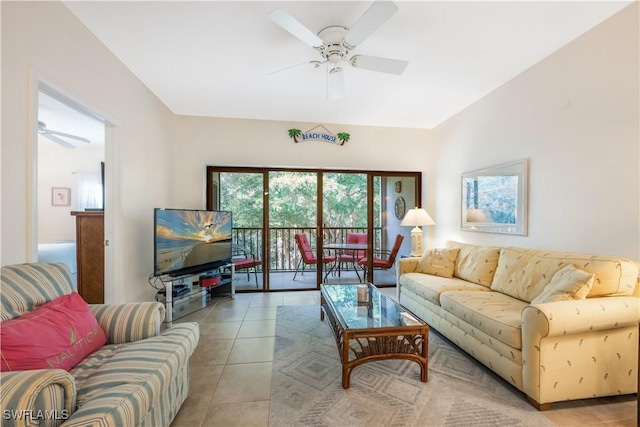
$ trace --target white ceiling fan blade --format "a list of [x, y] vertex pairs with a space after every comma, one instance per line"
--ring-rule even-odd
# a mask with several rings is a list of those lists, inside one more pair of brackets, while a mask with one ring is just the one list
[[313, 65], [316, 69], [322, 63], [318, 61], [313, 61], [309, 60], [311, 61], [307, 61], [289, 66], [272, 72], [267, 75], [270, 77], [280, 73], [305, 65]]
[[334, 100], [338, 100], [344, 98], [345, 94], [344, 79], [344, 74], [342, 68], [338, 67], [334, 67], [328, 71], [328, 99], [333, 101]]
[[354, 55], [350, 60], [351, 64], [356, 68], [366, 69], [368, 70], [392, 74], [401, 75], [408, 65], [408, 61], [386, 58], [364, 55]]
[[53, 135], [60, 136], [76, 140], [82, 142], [86, 143], [90, 143], [90, 140], [87, 139], [83, 137], [62, 132], [45, 129], [43, 133], [47, 135]]
[[376, 0], [369, 8], [358, 20], [351, 28], [344, 38], [344, 42], [352, 50], [372, 34], [394, 14], [400, 9], [392, 1]]
[[277, 9], [268, 15], [270, 19], [284, 29], [308, 45], [317, 49], [323, 49], [324, 42], [314, 33], [282, 9]]
[[74, 149], [77, 148], [73, 145], [53, 135], [46, 133], [41, 133], [42, 136], [66, 148], [70, 149]]

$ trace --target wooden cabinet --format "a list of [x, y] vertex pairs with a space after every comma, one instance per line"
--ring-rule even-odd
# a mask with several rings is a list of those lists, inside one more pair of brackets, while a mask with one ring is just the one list
[[74, 211], [70, 214], [76, 217], [76, 248], [78, 292], [88, 304], [100, 304], [104, 303], [104, 211]]

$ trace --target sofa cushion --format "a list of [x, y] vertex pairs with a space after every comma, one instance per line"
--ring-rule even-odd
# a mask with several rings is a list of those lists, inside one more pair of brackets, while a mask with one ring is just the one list
[[440, 298], [442, 308], [453, 315], [490, 336], [516, 349], [522, 349], [521, 318], [521, 312], [529, 304], [501, 293], [494, 292], [453, 291], [451, 292], [443, 292]]
[[539, 304], [567, 300], [574, 300], [585, 299], [593, 284], [594, 274], [585, 272], [570, 264], [555, 273], [550, 282], [544, 289], [541, 294], [532, 300], [531, 304]]
[[490, 289], [505, 293], [516, 298], [529, 302], [542, 293], [543, 289], [548, 285], [556, 272], [566, 266], [572, 264], [582, 270], [595, 275], [593, 285], [587, 297], [614, 295], [632, 295], [638, 276], [638, 264], [630, 261], [593, 255], [543, 251], [539, 250], [509, 247], [501, 250], [498, 267]]
[[199, 325], [192, 323], [178, 323], [158, 336], [130, 343], [106, 345], [88, 357], [69, 372], [76, 380], [78, 410], [71, 419], [78, 425], [94, 425], [96, 415], [109, 422], [100, 425], [140, 425], [142, 418], [157, 404], [172, 380], [187, 363], [197, 345], [199, 337]]
[[76, 289], [68, 266], [63, 263], [27, 263], [2, 267], [2, 272], [0, 276], [0, 315], [0, 321], [6, 321], [32, 311], [38, 307], [60, 296], [69, 294]]
[[429, 275], [422, 273], [405, 273], [400, 276], [399, 283], [402, 288], [408, 289], [417, 295], [439, 306], [440, 304], [440, 296], [442, 292], [451, 291], [479, 291], [484, 292], [489, 291], [489, 288], [456, 278], [448, 278]]
[[453, 275], [455, 268], [455, 262], [460, 251], [459, 248], [436, 248], [427, 251], [423, 254], [416, 269], [416, 272], [451, 278]]
[[69, 370], [91, 353], [106, 343], [107, 338], [87, 304], [77, 292], [59, 297], [15, 319], [0, 323], [0, 337], [1, 371], [11, 371], [41, 369], [60, 369]]
[[490, 287], [498, 262], [498, 258], [500, 254], [500, 249], [495, 247], [479, 246], [452, 241], [447, 241], [447, 248], [456, 248], [460, 249], [456, 263], [454, 274], [455, 277], [488, 287]]
[[492, 290], [506, 294], [523, 301], [530, 302], [542, 292], [545, 287], [549, 284], [553, 276], [563, 265], [559, 264], [557, 260], [542, 260], [538, 255], [511, 248], [502, 248], [498, 268], [491, 286]]

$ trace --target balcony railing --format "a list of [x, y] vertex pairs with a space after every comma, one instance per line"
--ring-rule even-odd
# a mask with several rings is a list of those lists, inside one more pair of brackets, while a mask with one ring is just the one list
[[[269, 240], [268, 244], [269, 256], [269, 271], [295, 271], [301, 256], [295, 241], [295, 234], [306, 233], [312, 247], [316, 248], [317, 236], [316, 227], [274, 227], [269, 229]], [[233, 243], [244, 248], [255, 257], [261, 258], [261, 249], [263, 242], [263, 233], [261, 228], [233, 228]], [[347, 233], [367, 233], [367, 228], [339, 227], [326, 227], [324, 231], [324, 242], [346, 242]], [[374, 250], [380, 249], [381, 245], [382, 228], [377, 226], [373, 229], [374, 237]]]

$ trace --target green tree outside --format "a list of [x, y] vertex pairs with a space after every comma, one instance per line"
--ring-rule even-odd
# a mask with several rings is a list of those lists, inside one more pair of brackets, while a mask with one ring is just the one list
[[[269, 228], [308, 228], [315, 229], [317, 225], [317, 184], [318, 174], [314, 172], [291, 172], [271, 171], [269, 175]], [[330, 229], [337, 228], [365, 229], [367, 225], [367, 183], [366, 174], [328, 172], [323, 174], [323, 222], [329, 233], [325, 237], [331, 240], [338, 240], [340, 231]], [[222, 172], [220, 176], [220, 209], [233, 211], [233, 228], [261, 229], [263, 218], [263, 175], [259, 173], [244, 173]], [[380, 227], [380, 204], [381, 178], [377, 176], [374, 180], [374, 227]], [[250, 247], [255, 253], [261, 246], [261, 233], [248, 233], [240, 243]], [[278, 259], [279, 247], [295, 247], [293, 242], [279, 241], [268, 242], [273, 260]]]

